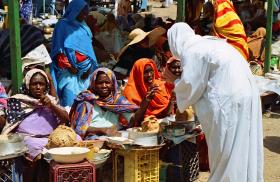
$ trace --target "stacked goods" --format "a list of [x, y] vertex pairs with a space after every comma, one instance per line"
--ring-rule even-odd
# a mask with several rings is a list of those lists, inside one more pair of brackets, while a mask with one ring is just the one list
[[76, 146], [78, 143], [77, 139], [77, 135], [73, 129], [69, 127], [62, 125], [60, 125], [51, 133], [48, 139], [48, 143], [46, 146], [46, 148], [51, 149], [49, 148], [64, 147]]

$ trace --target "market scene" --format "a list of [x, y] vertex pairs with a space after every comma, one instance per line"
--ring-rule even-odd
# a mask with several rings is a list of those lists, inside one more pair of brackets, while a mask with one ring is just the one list
[[280, 177], [280, 35], [280, 0], [0, 0], [0, 182], [207, 182], [280, 182]]

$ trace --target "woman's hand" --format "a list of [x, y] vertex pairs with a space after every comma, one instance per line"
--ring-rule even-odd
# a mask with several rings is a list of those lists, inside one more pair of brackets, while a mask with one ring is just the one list
[[68, 68], [69, 72], [74, 75], [75, 74], [79, 73], [78, 72], [78, 70], [74, 67], [72, 66]]
[[154, 97], [156, 92], [160, 90], [160, 89], [159, 85], [155, 84], [151, 86], [150, 86], [147, 93], [146, 98], [147, 101], [151, 101]]
[[120, 131], [119, 133], [116, 127], [115, 126], [111, 126], [113, 127], [107, 128], [105, 130], [105, 134], [109, 136], [121, 136], [121, 135]]
[[42, 105], [50, 108], [52, 107], [52, 103], [50, 99], [47, 95], [43, 95], [45, 96], [41, 97], [40, 102]]
[[58, 105], [52, 103], [49, 97], [45, 95], [41, 97], [40, 101], [41, 105], [45, 106], [51, 109], [56, 115], [60, 120], [62, 125], [64, 123], [69, 123], [70, 121], [69, 116], [66, 110]]

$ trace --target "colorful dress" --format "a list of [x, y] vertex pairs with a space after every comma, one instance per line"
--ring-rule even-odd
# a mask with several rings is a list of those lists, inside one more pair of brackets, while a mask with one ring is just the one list
[[213, 34], [218, 37], [221, 38], [225, 38], [229, 44], [230, 44], [238, 50], [247, 61], [249, 57], [249, 53], [247, 41], [247, 37], [245, 32], [244, 27], [240, 19], [235, 11], [233, 4], [228, 0], [212, 0], [215, 12], [214, 17], [214, 21]]
[[30, 22], [30, 21], [32, 14], [32, 0], [20, 0], [20, 14], [21, 18], [22, 18], [28, 22]]

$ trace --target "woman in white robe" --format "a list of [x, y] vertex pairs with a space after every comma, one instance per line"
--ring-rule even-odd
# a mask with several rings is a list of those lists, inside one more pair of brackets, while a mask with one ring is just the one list
[[263, 149], [262, 120], [260, 98], [256, 84], [246, 61], [238, 51], [221, 39], [213, 37], [203, 37], [196, 35], [192, 29], [185, 23], [176, 23], [168, 32], [168, 40], [172, 53], [181, 60], [183, 71], [181, 77], [175, 80], [175, 90], [178, 108], [182, 112], [190, 106], [194, 106], [196, 113], [205, 133], [208, 145], [210, 169], [211, 173], [209, 179], [210, 182], [263, 182]]
[[163, 4], [163, 8], [164, 7], [168, 8], [169, 7], [173, 4], [173, 0], [165, 0]]

